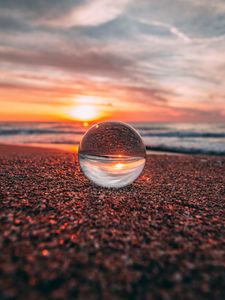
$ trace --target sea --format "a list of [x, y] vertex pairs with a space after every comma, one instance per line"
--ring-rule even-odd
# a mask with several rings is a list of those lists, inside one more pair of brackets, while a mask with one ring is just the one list
[[[140, 122], [138, 123], [130, 123], [141, 135], [148, 151], [156, 153], [172, 153], [195, 154], [218, 155], [225, 155], [225, 124], [207, 124], [167, 123], [160, 123]], [[76, 122], [0, 122], [0, 144], [31, 145], [56, 148], [63, 147], [78, 146], [84, 134], [92, 124]]]

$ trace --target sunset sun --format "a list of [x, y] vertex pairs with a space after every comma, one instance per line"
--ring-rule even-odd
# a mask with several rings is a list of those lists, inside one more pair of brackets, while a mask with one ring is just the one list
[[91, 121], [97, 119], [100, 115], [100, 113], [96, 107], [92, 105], [85, 104], [83, 105], [78, 105], [72, 108], [70, 114], [72, 117], [78, 120], [83, 121]]

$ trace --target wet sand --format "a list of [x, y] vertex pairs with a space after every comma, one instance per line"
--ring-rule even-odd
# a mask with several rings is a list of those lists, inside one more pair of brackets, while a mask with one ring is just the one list
[[133, 185], [117, 190], [100, 188], [93, 185], [79, 171], [76, 155], [70, 152], [37, 148], [6, 146], [0, 146], [0, 299], [124, 299], [225, 299], [225, 213], [224, 209], [225, 157], [154, 155], [148, 156], [145, 171]]

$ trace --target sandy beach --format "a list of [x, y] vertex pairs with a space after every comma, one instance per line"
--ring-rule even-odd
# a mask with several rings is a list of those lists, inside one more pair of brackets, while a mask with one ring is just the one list
[[0, 145], [0, 152], [0, 254], [0, 299], [90, 299], [225, 299], [225, 218], [224, 207], [225, 157], [159, 155], [149, 155], [145, 169], [141, 176], [133, 185], [117, 190], [100, 188], [91, 184], [80, 171], [75, 153], [49, 149]]

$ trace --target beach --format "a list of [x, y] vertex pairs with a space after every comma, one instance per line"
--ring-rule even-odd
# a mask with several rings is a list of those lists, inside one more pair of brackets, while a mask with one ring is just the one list
[[106, 189], [95, 186], [86, 179], [80, 171], [76, 153], [51, 149], [20, 146], [12, 146], [0, 145], [0, 152], [0, 248], [0, 299], [118, 299], [225, 299], [225, 215], [224, 211], [225, 157], [182, 155], [148, 155], [144, 171], [137, 181], [130, 186], [120, 189]]

